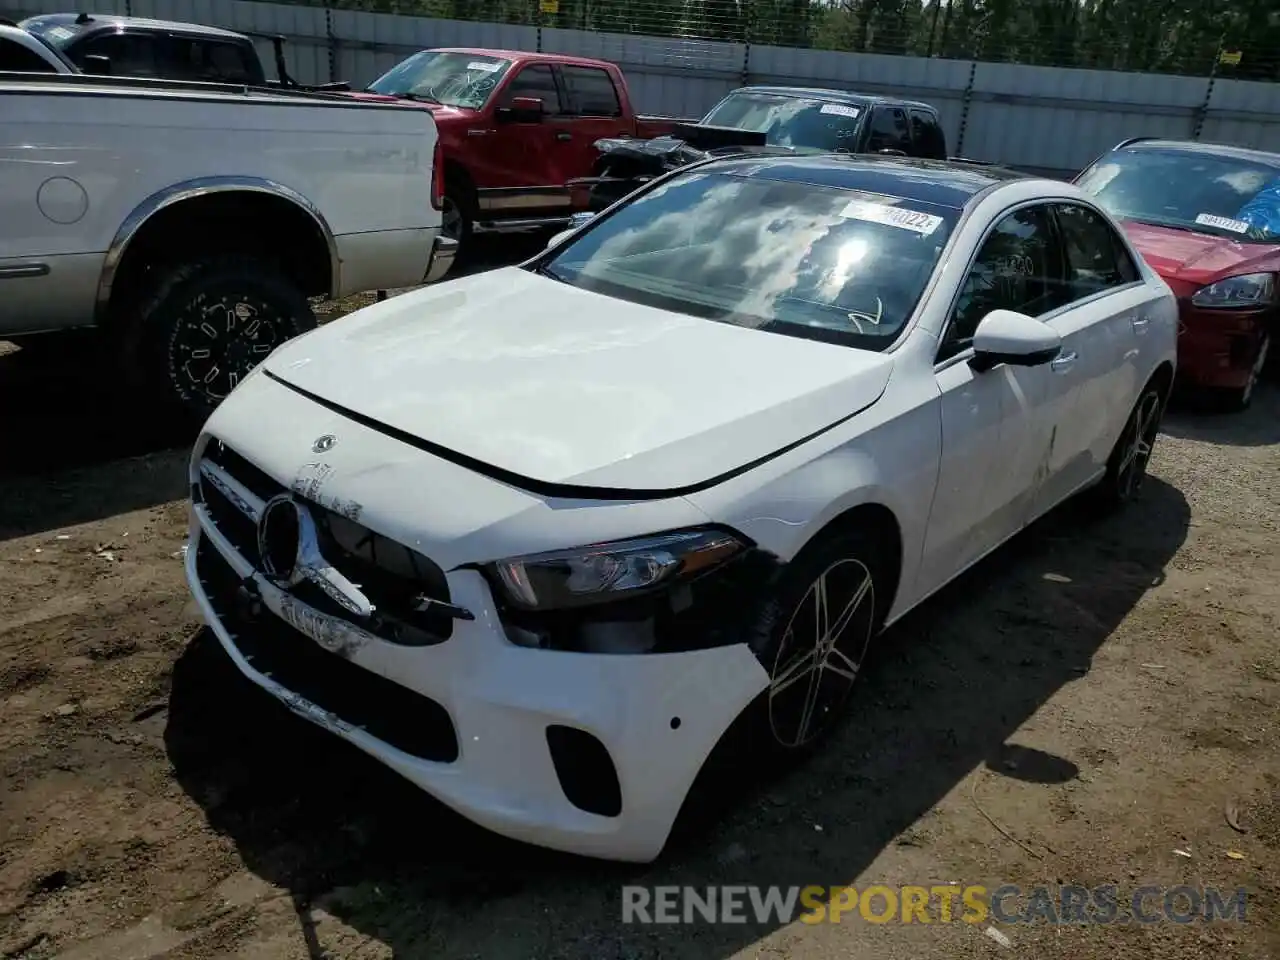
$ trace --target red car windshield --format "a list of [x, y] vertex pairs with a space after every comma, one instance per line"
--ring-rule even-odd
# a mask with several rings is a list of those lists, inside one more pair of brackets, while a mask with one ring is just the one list
[[1280, 242], [1280, 157], [1275, 165], [1205, 152], [1200, 149], [1138, 145], [1109, 153], [1077, 177], [1076, 183], [1114, 216], [1156, 225], [1220, 236], [1244, 242]]

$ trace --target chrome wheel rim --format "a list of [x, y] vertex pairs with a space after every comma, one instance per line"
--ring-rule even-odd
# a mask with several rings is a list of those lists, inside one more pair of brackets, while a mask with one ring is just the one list
[[832, 725], [849, 694], [869, 646], [875, 618], [875, 584], [869, 569], [860, 560], [846, 559], [832, 564], [811, 584], [789, 617], [772, 669], [768, 697], [769, 728], [777, 744], [794, 750], [813, 742]]
[[1160, 394], [1152, 389], [1142, 397], [1132, 416], [1132, 428], [1127, 435], [1117, 475], [1118, 486], [1121, 499], [1132, 499], [1140, 490], [1145, 478], [1147, 467], [1158, 432], [1160, 415]]
[[1260, 345], [1258, 354], [1243, 392], [1242, 401], [1247, 404], [1251, 400], [1252, 394], [1266, 364], [1269, 348], [1270, 337], [1265, 334]]

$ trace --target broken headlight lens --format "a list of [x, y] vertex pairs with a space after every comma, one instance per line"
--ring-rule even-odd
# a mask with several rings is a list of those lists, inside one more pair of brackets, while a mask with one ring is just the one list
[[509, 559], [485, 565], [490, 581], [499, 587], [508, 603], [525, 610], [547, 610], [605, 602], [637, 595], [713, 568], [741, 552], [748, 544], [725, 530], [703, 528], [681, 531]]

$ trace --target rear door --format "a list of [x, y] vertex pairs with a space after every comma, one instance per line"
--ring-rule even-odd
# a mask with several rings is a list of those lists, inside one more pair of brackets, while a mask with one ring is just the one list
[[1113, 229], [1098, 212], [1081, 203], [1059, 202], [1052, 207], [1063, 254], [1064, 279], [1061, 309], [1045, 319], [1063, 339], [1062, 352], [1053, 363], [1052, 404], [1057, 409], [1057, 430], [1048, 473], [1036, 512], [1048, 510], [1103, 471], [1117, 434], [1139, 389], [1137, 359], [1138, 336], [1134, 323], [1151, 297], [1134, 262]]
[[567, 110], [556, 122], [556, 139], [555, 170], [556, 182], [563, 183], [573, 178], [590, 175], [598, 153], [592, 145], [599, 139], [626, 135], [630, 132], [624, 114], [621, 95], [610, 72], [600, 68], [581, 65], [561, 65], [557, 69], [567, 101]]

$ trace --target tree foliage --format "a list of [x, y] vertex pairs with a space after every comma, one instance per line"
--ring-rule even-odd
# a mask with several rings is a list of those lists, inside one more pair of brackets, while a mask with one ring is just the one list
[[1280, 81], [1280, 4], [1275, 0], [560, 0], [548, 4], [538, 0], [344, 0], [346, 4], [366, 9], [468, 20], [484, 20], [689, 39], [708, 39], [846, 51], [1144, 72], [1172, 73]]

